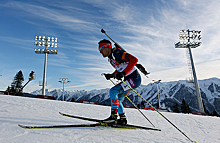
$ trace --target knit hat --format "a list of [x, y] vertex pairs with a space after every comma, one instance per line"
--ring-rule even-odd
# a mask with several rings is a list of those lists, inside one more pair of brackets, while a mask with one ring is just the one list
[[101, 51], [103, 47], [104, 48], [112, 48], [111, 43], [109, 40], [104, 39], [102, 40], [98, 43], [99, 45], [98, 50]]

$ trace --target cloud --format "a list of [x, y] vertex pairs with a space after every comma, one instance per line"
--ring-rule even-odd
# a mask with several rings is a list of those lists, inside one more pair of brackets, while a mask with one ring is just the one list
[[[183, 79], [189, 77], [186, 55], [184, 49], [175, 49], [174, 43], [178, 42], [179, 30], [183, 29], [198, 30], [202, 30], [202, 46], [192, 50], [195, 64], [200, 78], [216, 75], [213, 66], [218, 66], [217, 62], [220, 58], [220, 50], [218, 47], [218, 43], [220, 35], [218, 28], [220, 25], [219, 19], [220, 11], [219, 9], [220, 3], [216, 1], [197, 0], [193, 1], [177, 0], [166, 1], [162, 0], [154, 1], [139, 1], [113, 0], [109, 1], [103, 0], [95, 0], [89, 1], [85, 0], [71, 1], [60, 1], [54, 0], [52, 4], [41, 0], [38, 0], [38, 3], [34, 2], [30, 3], [11, 1], [4, 5], [0, 5], [2, 7], [7, 8], [15, 12], [20, 20], [30, 25], [34, 26], [39, 33], [55, 35], [59, 38], [58, 55], [49, 57], [49, 64], [56, 70], [57, 74], [51, 75], [51, 78], [60, 74], [77, 79], [76, 85], [69, 85], [69, 90], [72, 87], [84, 87], [89, 88], [89, 86], [103, 87], [105, 85], [112, 86], [99, 75], [103, 72], [110, 72], [114, 71], [106, 59], [102, 58], [97, 49], [97, 42], [101, 39], [108, 38], [99, 31], [103, 27], [111, 37], [130, 53], [134, 55], [138, 58], [140, 63], [144, 65], [151, 73], [148, 79], [143, 76], [143, 83], [151, 82], [152, 77], [155, 81], [160, 78], [164, 81]], [[18, 45], [19, 48], [34, 50], [27, 47], [33, 45], [33, 41], [7, 37], [3, 40]], [[205, 68], [203, 70], [201, 65], [209, 67], [209, 74], [205, 75]], [[35, 68], [42, 69], [42, 66]], [[35, 61], [40, 58], [34, 58]], [[4, 36], [0, 36], [1, 40]]]
[[[45, 6], [36, 5], [32, 4], [28, 4], [23, 2], [12, 1], [7, 4], [7, 7], [10, 7], [19, 9], [26, 12], [25, 15], [33, 18], [42, 19], [46, 21], [51, 22], [60, 26], [61, 26], [67, 30], [73, 30], [77, 31], [80, 29], [94, 30], [96, 23], [89, 21], [85, 20], [85, 16], [89, 18], [90, 14], [81, 10], [80, 13], [76, 10], [80, 10], [81, 9], [76, 9], [75, 12], [75, 16], [72, 16], [72, 13], [66, 11], [58, 8], [47, 8], [45, 4]], [[83, 19], [82, 17], [83, 15]]]
[[[144, 5], [132, 5], [132, 2], [128, 3], [121, 1], [112, 1], [108, 8], [103, 6], [107, 4], [103, 1], [87, 2], [101, 9], [105, 14], [109, 15], [109, 19], [120, 25], [116, 27], [110, 25], [109, 27], [113, 28], [109, 31], [115, 35], [118, 34], [114, 39], [119, 39], [116, 41], [120, 41], [120, 45], [124, 47], [129, 52], [137, 56], [143, 65], [153, 72], [152, 74], [153, 78], [156, 73], [162, 78], [169, 80], [188, 77], [189, 76], [185, 51], [184, 49], [175, 49], [174, 45], [178, 40], [179, 30], [189, 28], [192, 30], [202, 30], [202, 38], [203, 45], [193, 50], [194, 60], [195, 64], [199, 63], [202, 64], [214, 60], [219, 59], [218, 37], [220, 32], [216, 28], [219, 27], [219, 16], [220, 12], [217, 7], [220, 5], [218, 2], [200, 1], [180, 1], [174, 0], [173, 2], [162, 1], [153, 3], [154, 9], [148, 8], [153, 5], [148, 6]], [[172, 75], [169, 73], [177, 73]], [[210, 37], [206, 36], [207, 33]], [[210, 30], [210, 33], [206, 32]], [[213, 28], [213, 26], [217, 27]]]
[[0, 36], [0, 40], [11, 44], [13, 45], [17, 45], [15, 46], [26, 50], [34, 50], [28, 47], [31, 45], [34, 45], [32, 40], [27, 39], [23, 39], [21, 36], [21, 38], [17, 38], [16, 36], [16, 38], [12, 37]]

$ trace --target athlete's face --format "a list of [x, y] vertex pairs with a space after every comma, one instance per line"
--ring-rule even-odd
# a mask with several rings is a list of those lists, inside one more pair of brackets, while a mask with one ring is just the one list
[[111, 49], [109, 48], [102, 48], [100, 52], [104, 58], [109, 56], [111, 52]]

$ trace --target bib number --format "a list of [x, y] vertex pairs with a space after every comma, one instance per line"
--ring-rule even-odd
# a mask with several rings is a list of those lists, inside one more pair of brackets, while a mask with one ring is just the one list
[[[135, 82], [133, 81], [133, 79], [131, 78], [125, 81], [125, 83], [121, 83], [121, 85], [124, 91], [126, 91], [130, 89], [127, 85], [129, 85], [130, 87], [132, 87], [132, 88], [136, 86]], [[127, 83], [125, 84], [125, 83]], [[128, 84], [126, 85], [126, 84]]]

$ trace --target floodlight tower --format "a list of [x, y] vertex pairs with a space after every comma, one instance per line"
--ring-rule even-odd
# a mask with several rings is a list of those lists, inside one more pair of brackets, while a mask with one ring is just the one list
[[68, 78], [60, 78], [60, 81], [58, 82], [63, 83], [63, 101], [65, 101], [64, 98], [64, 84], [67, 83], [68, 83], [72, 81], [68, 81], [67, 82]]
[[191, 32], [188, 28], [188, 30], [180, 30], [179, 38], [180, 40], [179, 42], [175, 44], [175, 48], [188, 48], [190, 57], [191, 64], [192, 70], [194, 81], [195, 86], [196, 90], [196, 95], [198, 104], [199, 112], [203, 112], [204, 114], [204, 109], [201, 96], [200, 90], [196, 74], [196, 72], [193, 59], [192, 54], [191, 48], [195, 48], [201, 45], [202, 42], [200, 42], [201, 38], [201, 31], [197, 31], [193, 30]]
[[[44, 70], [43, 80], [42, 95], [45, 95], [46, 78], [47, 60], [47, 54], [57, 54], [57, 49], [53, 49], [53, 48], [57, 48], [57, 46], [58, 38], [50, 37], [45, 38], [45, 36], [35, 36], [35, 46], [43, 47], [42, 49], [38, 48], [40, 49], [35, 48], [35, 53], [38, 54], [45, 54]], [[51, 47], [51, 49], [47, 49], [50, 47]], [[48, 42], [52, 41], [51, 42], [51, 43]], [[42, 41], [44, 42], [41, 42]]]
[[161, 80], [156, 81], [154, 80], [153, 79], [154, 84], [157, 84], [158, 99], [159, 105], [159, 110], [161, 108], [160, 101], [159, 91], [159, 87], [158, 84], [162, 83], [161, 82]]

